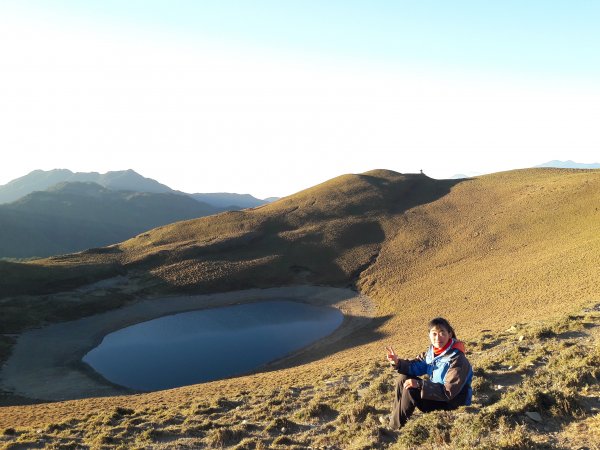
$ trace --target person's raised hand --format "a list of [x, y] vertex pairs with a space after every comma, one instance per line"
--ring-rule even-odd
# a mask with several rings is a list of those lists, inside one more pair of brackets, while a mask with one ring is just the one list
[[404, 382], [403, 387], [404, 389], [408, 389], [412, 388], [419, 389], [421, 388], [420, 380], [414, 379], [408, 379]]
[[391, 346], [386, 346], [387, 355], [387, 359], [389, 362], [393, 367], [397, 367], [398, 359], [398, 357], [394, 350]]

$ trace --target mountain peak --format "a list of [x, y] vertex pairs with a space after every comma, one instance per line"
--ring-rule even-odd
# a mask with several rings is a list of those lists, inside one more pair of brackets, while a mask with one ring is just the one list
[[107, 189], [157, 193], [175, 192], [170, 188], [152, 179], [144, 177], [131, 169], [120, 171], [110, 171], [103, 174], [96, 172], [73, 172], [67, 169], [53, 169], [48, 171], [40, 170], [35, 170], [24, 176], [13, 180], [4, 186], [0, 186], [0, 204], [14, 201], [34, 191], [42, 191], [60, 183], [70, 182], [95, 183]]

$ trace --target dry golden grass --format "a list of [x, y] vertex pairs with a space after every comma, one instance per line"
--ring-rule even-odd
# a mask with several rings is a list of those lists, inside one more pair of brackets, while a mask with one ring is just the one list
[[[565, 316], [557, 320], [515, 324], [508, 329], [467, 343], [469, 357], [475, 368], [474, 405], [450, 412], [417, 413], [401, 432], [390, 432], [381, 427], [378, 417], [387, 414], [391, 400], [394, 372], [382, 361], [374, 360], [350, 372], [322, 373], [307, 384], [289, 383], [252, 389], [240, 383], [237, 391], [224, 395], [206, 396], [196, 387], [121, 399], [130, 406], [117, 406], [115, 399], [91, 400], [29, 407], [39, 415], [36, 425], [12, 426], [6, 419], [0, 426], [0, 444], [7, 448], [138, 449], [203, 448], [263, 449], [269, 448], [358, 449], [382, 448], [397, 449], [466, 449], [597, 448], [600, 389], [600, 303], [585, 311]], [[64, 416], [50, 421], [44, 414], [49, 405], [63, 412]], [[541, 422], [530, 419], [527, 413], [540, 413]]]
[[[137, 412], [148, 410], [143, 420], [152, 422], [160, 406], [170, 411], [223, 397], [237, 401], [249, 398], [252, 405], [273, 400], [273, 389], [279, 389], [281, 403], [273, 408], [290, 408], [284, 395], [290, 387], [310, 386], [314, 393], [301, 398], [301, 417], [285, 414], [290, 421], [308, 427], [314, 415], [327, 410], [340, 434], [336, 441], [360, 448], [382, 438], [376, 428], [357, 428], [356, 417], [373, 417], [373, 411], [361, 410], [358, 397], [347, 398], [359, 411], [346, 410], [318, 397], [329, 395], [328, 376], [334, 381], [346, 377], [349, 391], [366, 377], [365, 366], [373, 371], [382, 370], [375, 361], [385, 344], [392, 344], [406, 356], [421, 351], [426, 342], [426, 323], [432, 316], [443, 315], [455, 325], [460, 338], [479, 342], [482, 350], [494, 343], [481, 333], [494, 334], [514, 324], [556, 318], [600, 298], [600, 171], [544, 169], [534, 169], [500, 173], [463, 181], [433, 180], [421, 175], [403, 175], [387, 171], [342, 176], [266, 206], [164, 226], [113, 247], [18, 265], [1, 266], [0, 292], [13, 292], [5, 301], [17, 302], [25, 284], [52, 297], [64, 278], [68, 286], [89, 282], [95, 275], [80, 268], [103, 267], [97, 279], [119, 272], [144, 279], [135, 295], [154, 295], [167, 292], [212, 292], [303, 283], [354, 287], [377, 303], [378, 311], [372, 326], [320, 353], [301, 360], [304, 364], [240, 378], [138, 396], [96, 399], [2, 409], [1, 422], [7, 427], [45, 426], [65, 420], [80, 420], [100, 410], [108, 413], [118, 407], [131, 407]], [[229, 433], [213, 431], [221, 419], [201, 416], [213, 425], [189, 424], [206, 439], [247, 448], [258, 448], [265, 439], [234, 429]], [[281, 446], [303, 446], [291, 437], [287, 443], [283, 436]], [[325, 437], [314, 436], [315, 445], [329, 445]], [[139, 437], [140, 447], [152, 437]], [[512, 350], [515, 364], [524, 364]], [[276, 410], [263, 420], [276, 418]]]

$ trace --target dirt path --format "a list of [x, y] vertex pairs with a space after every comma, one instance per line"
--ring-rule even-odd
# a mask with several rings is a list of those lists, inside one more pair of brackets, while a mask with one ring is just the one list
[[322, 347], [343, 338], [370, 321], [374, 314], [374, 307], [369, 299], [349, 289], [311, 286], [294, 286], [268, 289], [256, 289], [208, 295], [186, 296], [147, 300], [115, 310], [70, 322], [56, 324], [26, 332], [20, 335], [9, 359], [0, 371], [0, 389], [28, 398], [53, 401], [122, 394], [130, 391], [109, 383], [81, 362], [82, 357], [99, 343], [106, 334], [130, 325], [167, 315], [188, 311], [269, 300], [289, 300], [324, 306], [337, 307], [345, 316], [344, 322], [333, 334], [305, 349], [286, 358], [286, 363], [315, 346]]

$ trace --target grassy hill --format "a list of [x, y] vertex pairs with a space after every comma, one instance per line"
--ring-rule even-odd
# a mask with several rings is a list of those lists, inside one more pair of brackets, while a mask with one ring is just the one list
[[[427, 342], [425, 325], [432, 316], [443, 315], [453, 323], [460, 337], [483, 349], [505, 345], [507, 355], [519, 344], [500, 334], [516, 324], [558, 320], [600, 299], [600, 170], [534, 169], [494, 174], [466, 180], [434, 180], [422, 175], [405, 175], [383, 170], [339, 177], [268, 205], [164, 226], [108, 248], [21, 264], [0, 263], [0, 292], [5, 313], [0, 327], [14, 331], [50, 320], [62, 320], [135, 301], [137, 297], [181, 292], [200, 293], [297, 284], [351, 286], [370, 297], [377, 304], [377, 315], [370, 326], [315, 357], [288, 363], [269, 372], [155, 394], [22, 407], [3, 411], [15, 426], [40, 426], [38, 416], [57, 427], [94, 433], [108, 446], [115, 445], [134, 429], [135, 442], [154, 442], [157, 448], [171, 440], [190, 439], [212, 446], [224, 444], [246, 448], [304, 445], [308, 442], [343, 448], [385, 444], [372, 418], [383, 409], [388, 394], [379, 360], [384, 345], [393, 344], [405, 357], [422, 351]], [[524, 440], [511, 448], [528, 448], [536, 425], [521, 421], [521, 409], [515, 416], [471, 411], [482, 424], [478, 433], [504, 427], [511, 436]], [[64, 290], [121, 274], [134, 281], [127, 292], [114, 290], [106, 294], [65, 300]], [[245, 407], [275, 401], [259, 426]], [[574, 410], [569, 423], [583, 423], [594, 429], [589, 407], [584, 414]], [[482, 385], [480, 407], [501, 408], [501, 398], [487, 405], [482, 396], [495, 397]], [[592, 334], [573, 340], [598, 349]], [[347, 411], [328, 397], [348, 395]], [[447, 446], [453, 430], [434, 438]], [[281, 429], [306, 432], [304, 437], [289, 437]], [[482, 375], [497, 367], [481, 361]], [[570, 425], [558, 422], [556, 432], [563, 433]], [[92, 428], [82, 425], [81, 416], [96, 424]], [[433, 445], [427, 436], [414, 445]], [[332, 434], [330, 444], [316, 436]], [[233, 419], [239, 428], [222, 426]], [[559, 381], [548, 377], [550, 388]], [[347, 429], [335, 437], [333, 429]], [[69, 426], [59, 420], [75, 420]], [[362, 391], [372, 385], [375, 391]]]

